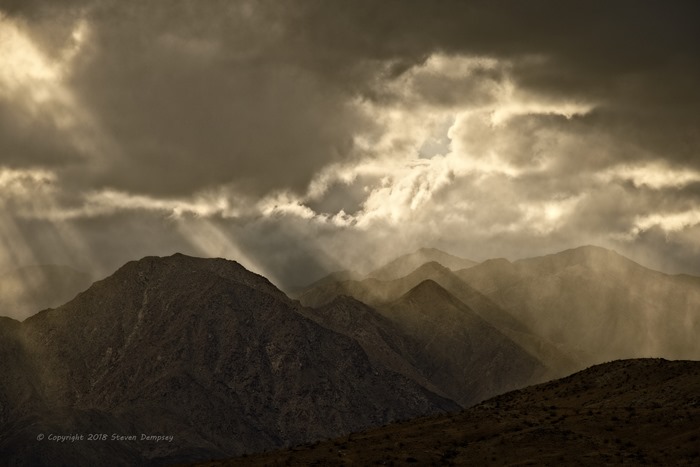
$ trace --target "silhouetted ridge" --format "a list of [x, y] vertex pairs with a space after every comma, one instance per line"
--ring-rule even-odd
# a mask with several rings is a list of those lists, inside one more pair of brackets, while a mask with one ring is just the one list
[[519, 260], [513, 263], [517, 266], [524, 264], [548, 270], [552, 270], [579, 265], [596, 268], [603, 266], [612, 267], [642, 267], [642, 266], [612, 250], [597, 246], [587, 245], [544, 256]]
[[439, 299], [451, 302], [455, 302], [458, 300], [438, 283], [431, 279], [428, 279], [423, 281], [407, 292], [396, 301], [415, 301], [419, 302], [428, 301]]
[[473, 266], [476, 262], [470, 260], [458, 257], [434, 248], [422, 248], [414, 252], [401, 256], [391, 261], [385, 265], [369, 273], [366, 277], [384, 280], [393, 280], [405, 276], [423, 264], [430, 262], [439, 262], [442, 266], [452, 270], [462, 269]]
[[[0, 457], [20, 465], [23, 459], [33, 459], [29, 464], [118, 465], [177, 463], [256, 451], [324, 438], [396, 420], [456, 408], [456, 404], [370, 359], [356, 340], [328, 329], [301, 313], [298, 305], [262, 277], [233, 261], [175, 255], [167, 257], [148, 257], [125, 264], [111, 276], [96, 283], [64, 306], [37, 314], [23, 323], [3, 325], [23, 345], [12, 347], [7, 339], [0, 341], [0, 353], [18, 354], [18, 358], [4, 358], [0, 366], [6, 376], [4, 390], [0, 392], [0, 405], [15, 408], [0, 421]], [[173, 443], [109, 442], [110, 450], [95, 448], [96, 444], [70, 445], [36, 442], [36, 433], [89, 433], [97, 429], [106, 433], [165, 433], [175, 436]], [[36, 393], [34, 400], [20, 395]]]
[[451, 272], [451, 270], [440, 263], [436, 261], [431, 261], [423, 264], [417, 268], [409, 274], [421, 275], [419, 274], [427, 274], [431, 272], [436, 272], [445, 274]]
[[[697, 359], [700, 354], [700, 278], [673, 276], [650, 270], [608, 249], [586, 246], [547, 256], [514, 261], [495, 259], [455, 271], [434, 259], [423, 261], [435, 251], [425, 248], [405, 257], [397, 271], [416, 266], [394, 279], [339, 280], [331, 276], [292, 300], [265, 278], [236, 262], [220, 258], [206, 259], [177, 254], [131, 261], [63, 305], [43, 311], [22, 322], [0, 317], [0, 459], [10, 465], [120, 465], [173, 464], [254, 452], [331, 437], [403, 419], [466, 407], [510, 390], [545, 381], [603, 361], [638, 356]], [[393, 440], [383, 454], [401, 452], [426, 464], [489, 462], [495, 447], [527, 446], [513, 461], [544, 461], [560, 465], [567, 459], [543, 454], [572, 440], [585, 440], [570, 449], [584, 448], [595, 465], [645, 460], [634, 456], [611, 460], [601, 454], [611, 445], [599, 441], [615, 431], [621, 438], [640, 431], [656, 438], [659, 428], [671, 439], [697, 433], [696, 396], [700, 368], [695, 364], [644, 360], [597, 365], [571, 378], [491, 399], [458, 424], [446, 417], [432, 442], [437, 447], [445, 436], [470, 430], [437, 460], [424, 455], [435, 448], [412, 450], [435, 425], [421, 425], [420, 434], [408, 434], [409, 442]], [[108, 451], [96, 444], [36, 443], [36, 433], [95, 432], [111, 433], [167, 433], [176, 436], [172, 444], [110, 442]], [[335, 460], [365, 465], [364, 458], [345, 458], [346, 448], [331, 447]], [[657, 406], [674, 409], [639, 418], [620, 407], [655, 411]], [[561, 422], [567, 417], [589, 424], [572, 438], [576, 425]], [[600, 410], [619, 410], [606, 419], [598, 418]], [[676, 421], [659, 427], [660, 415]], [[624, 415], [630, 428], [615, 424]], [[690, 427], [688, 432], [674, 432], [680, 425]], [[510, 409], [515, 418], [502, 417]]]
[[541, 379], [546, 370], [542, 362], [485, 320], [470, 307], [447, 290], [435, 280], [429, 279], [421, 282], [395, 301], [378, 306], [377, 310], [392, 321], [396, 327], [422, 345], [422, 355], [413, 357], [417, 366], [429, 380], [452, 398], [464, 406], [468, 406], [485, 398]]
[[151, 256], [127, 263], [114, 274], [115, 278], [134, 274], [141, 280], [147, 280], [152, 276], [162, 275], [170, 277], [176, 277], [194, 279], [197, 274], [206, 274], [211, 279], [218, 277], [228, 281], [232, 281], [275, 296], [287, 300], [287, 296], [265, 277], [249, 270], [236, 261], [222, 258], [204, 258], [185, 255], [181, 253], [176, 253], [170, 256], [163, 257]]

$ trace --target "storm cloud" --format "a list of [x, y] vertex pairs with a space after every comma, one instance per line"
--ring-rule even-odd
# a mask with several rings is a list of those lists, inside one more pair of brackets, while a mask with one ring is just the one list
[[138, 256], [182, 252], [235, 259], [285, 286], [302, 284], [336, 268], [365, 269], [408, 250], [430, 245], [477, 260], [496, 256], [525, 257], [594, 242], [666, 271], [700, 274], [700, 90], [700, 37], [697, 2], [331, 1], [4, 1], [0, 6], [0, 271], [37, 263], [65, 263], [99, 276]]

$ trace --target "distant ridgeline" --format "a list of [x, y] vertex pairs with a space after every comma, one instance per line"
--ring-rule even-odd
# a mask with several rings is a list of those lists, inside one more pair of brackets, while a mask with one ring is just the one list
[[512, 262], [500, 258], [478, 263], [427, 248], [399, 258], [363, 277], [337, 273], [295, 292], [291, 299], [266, 279], [229, 260], [192, 258], [180, 254], [163, 258], [149, 257], [129, 263], [61, 306], [34, 314], [22, 322], [0, 317], [0, 461], [10, 465], [163, 465], [229, 457], [331, 438], [401, 420], [459, 410], [505, 392], [571, 374], [593, 364], [624, 358], [700, 359], [700, 278], [673, 276], [650, 270], [613, 252], [598, 247], [583, 247], [551, 255]]

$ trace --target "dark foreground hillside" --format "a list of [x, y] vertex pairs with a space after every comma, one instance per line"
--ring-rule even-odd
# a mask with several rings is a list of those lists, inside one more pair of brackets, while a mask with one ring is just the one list
[[595, 366], [565, 378], [505, 394], [456, 414], [429, 417], [391, 425], [315, 444], [225, 461], [202, 464], [207, 466], [322, 465], [617, 465], [700, 465], [700, 362], [638, 359], [617, 361]]

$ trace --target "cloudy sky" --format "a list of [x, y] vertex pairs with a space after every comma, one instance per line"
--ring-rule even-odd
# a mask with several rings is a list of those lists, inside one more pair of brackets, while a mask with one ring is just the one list
[[282, 285], [303, 284], [330, 270], [366, 267], [425, 245], [477, 260], [500, 256], [517, 259], [590, 243], [612, 248], [645, 264], [670, 272], [700, 273], [700, 37], [698, 1], [536, 1], [336, 0], [260, 1], [0, 0], [0, 271], [37, 263], [67, 264], [100, 277], [131, 259], [177, 252], [233, 258]]

